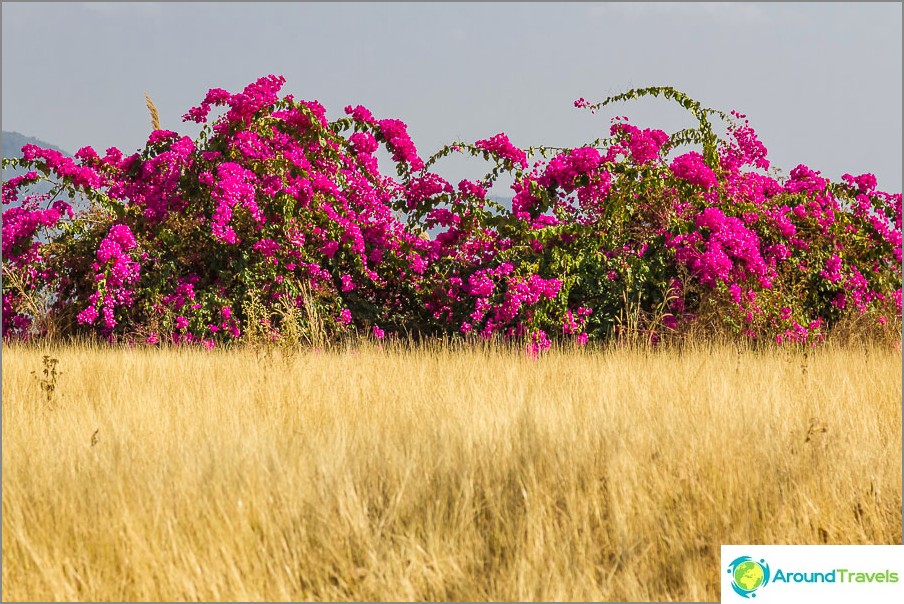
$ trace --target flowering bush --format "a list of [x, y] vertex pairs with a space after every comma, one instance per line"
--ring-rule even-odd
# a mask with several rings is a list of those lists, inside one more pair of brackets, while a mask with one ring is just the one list
[[[424, 160], [399, 119], [377, 119], [364, 106], [345, 107], [346, 116], [330, 122], [320, 103], [278, 96], [285, 79], [270, 75], [234, 94], [215, 88], [182, 118], [205, 125], [196, 141], [168, 130], [153, 131], [143, 151], [129, 156], [112, 147], [102, 156], [87, 146], [70, 159], [57, 152], [26, 145], [21, 159], [3, 159], [30, 171], [3, 184], [3, 338], [48, 337], [48, 317], [59, 335], [217, 346], [257, 333], [275, 341], [298, 329], [318, 329], [333, 337], [357, 332], [381, 340], [394, 334], [516, 338], [536, 354], [558, 341], [606, 340], [632, 325], [655, 339], [701, 326], [738, 337], [781, 342], [820, 342], [843, 318], [855, 315], [882, 327], [901, 325], [901, 195], [878, 191], [874, 175], [846, 176], [836, 184], [801, 164], [785, 179], [770, 169], [765, 148], [742, 114], [713, 111], [671, 88], [636, 89], [592, 105], [580, 98], [575, 105], [595, 111], [607, 103], [660, 94], [690, 110], [700, 126], [672, 134], [633, 126], [624, 117], [613, 120], [608, 137], [575, 149], [517, 148], [503, 132], [475, 143], [455, 142]], [[485, 158], [492, 166], [487, 174], [452, 185], [430, 169], [453, 152]], [[492, 200], [487, 194], [503, 172], [513, 176], [511, 209]], [[397, 165], [395, 178], [382, 173], [375, 154], [382, 144]], [[54, 185], [49, 196], [28, 193], [42, 179]], [[725, 139], [716, 136], [710, 118], [715, 116], [727, 125]], [[34, 299], [47, 300], [46, 317], [36, 317]], [[72, 211], [77, 197], [89, 200], [86, 209]], [[223, 113], [208, 123], [215, 106]]]

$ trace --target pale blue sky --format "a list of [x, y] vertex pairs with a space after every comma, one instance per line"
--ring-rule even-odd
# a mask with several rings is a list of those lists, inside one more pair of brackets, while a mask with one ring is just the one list
[[[672, 85], [714, 108], [745, 112], [769, 149], [771, 162], [787, 171], [802, 162], [836, 180], [844, 172], [874, 171], [883, 190], [902, 191], [902, 3], [700, 3], [632, 4], [610, 3], [376, 3], [372, 4], [258, 3], [2, 3], [2, 127], [54, 143], [71, 152], [84, 145], [133, 151], [142, 146], [150, 129], [143, 94], [147, 89], [160, 110], [163, 127], [194, 135], [198, 130], [179, 119], [211, 86], [236, 91], [260, 76], [275, 73], [288, 78], [283, 92], [324, 103], [330, 117], [339, 117], [345, 104], [365, 104], [378, 116], [405, 120], [422, 157], [458, 137], [471, 141], [505, 131], [516, 145], [576, 146], [604, 134], [613, 115], [628, 115], [636, 125], [674, 130], [691, 125], [683, 113], [660, 99], [619, 105], [593, 116], [572, 106], [578, 96], [594, 101], [635, 86]], [[439, 173], [453, 180], [482, 174], [474, 165], [441, 163]]]

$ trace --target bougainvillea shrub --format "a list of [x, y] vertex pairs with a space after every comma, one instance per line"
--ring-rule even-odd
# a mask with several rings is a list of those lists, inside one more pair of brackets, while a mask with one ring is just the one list
[[[270, 75], [236, 93], [214, 88], [182, 118], [204, 125], [196, 140], [169, 130], [153, 130], [143, 151], [129, 156], [112, 147], [101, 154], [86, 146], [69, 159], [56, 151], [25, 145], [22, 158], [3, 161], [29, 171], [2, 184], [3, 338], [91, 337], [108, 340], [217, 346], [259, 335], [274, 341], [314, 326], [329, 338], [355, 333], [378, 339], [393, 335], [515, 339], [537, 353], [557, 341], [605, 341], [629, 326], [656, 339], [700, 327], [754, 341], [819, 343], [844, 318], [859, 317], [861, 325], [898, 329], [901, 317], [901, 195], [880, 191], [873, 175], [846, 176], [834, 183], [802, 164], [783, 177], [769, 165], [766, 149], [743, 115], [710, 110], [670, 87], [633, 90], [595, 104], [579, 99], [574, 105], [595, 111], [608, 103], [659, 94], [683, 106], [698, 120], [698, 127], [671, 134], [614, 118], [606, 137], [573, 149], [519, 148], [503, 132], [472, 142], [455, 142], [425, 158], [399, 119], [379, 119], [363, 106], [346, 106], [343, 117], [330, 121], [322, 104], [279, 95], [285, 79]], [[485, 158], [488, 172], [454, 184], [435, 172], [437, 163], [455, 153]], [[512, 176], [511, 208], [488, 195], [502, 173]], [[55, 186], [49, 195], [28, 192], [42, 179]], [[395, 170], [379, 165], [376, 153], [383, 148]], [[712, 119], [726, 132], [717, 137]]]

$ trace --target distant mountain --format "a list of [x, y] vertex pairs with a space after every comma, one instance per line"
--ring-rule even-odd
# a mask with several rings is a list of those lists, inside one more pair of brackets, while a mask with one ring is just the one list
[[[28, 143], [44, 148], [48, 148], [58, 151], [67, 157], [73, 157], [70, 153], [51, 143], [13, 131], [2, 131], [2, 138], [0, 138], [0, 146], [3, 158], [11, 158], [22, 157], [21, 148]], [[4, 182], [13, 177], [25, 174], [27, 170], [20, 168], [3, 168], [1, 177]], [[29, 193], [44, 194], [49, 193], [53, 187], [48, 183], [43, 181], [28, 188]], [[79, 195], [77, 198], [69, 200], [76, 211], [86, 208], [89, 203]]]
[[0, 149], [3, 158], [22, 157], [21, 148], [27, 144], [32, 144], [40, 147], [53, 149], [62, 153], [68, 157], [73, 156], [59, 147], [36, 138], [27, 136], [15, 131], [2, 131], [2, 138], [0, 138]]

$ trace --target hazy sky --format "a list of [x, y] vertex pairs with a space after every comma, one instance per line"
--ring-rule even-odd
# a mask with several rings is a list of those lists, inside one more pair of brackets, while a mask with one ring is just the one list
[[[143, 93], [147, 89], [159, 109], [163, 127], [194, 135], [198, 130], [180, 119], [213, 86], [236, 92], [262, 75], [281, 74], [288, 80], [283, 92], [324, 103], [330, 118], [339, 117], [347, 104], [368, 106], [378, 117], [402, 118], [423, 157], [456, 138], [471, 141], [505, 131], [516, 145], [577, 146], [606, 133], [611, 116], [627, 114], [636, 125], [673, 131], [693, 124], [682, 110], [660, 99], [616, 105], [595, 115], [573, 108], [574, 99], [598, 100], [635, 86], [672, 85], [711, 107], [745, 112], [770, 152], [771, 162], [787, 171], [802, 162], [832, 178], [869, 171], [878, 175], [880, 189], [902, 191], [902, 3], [661, 3], [373, 3], [2, 3], [2, 128], [40, 138], [72, 152], [88, 144], [101, 151], [112, 145], [130, 153], [143, 146], [150, 129]], [[439, 164], [439, 172], [451, 180], [482, 175], [479, 165]]]

